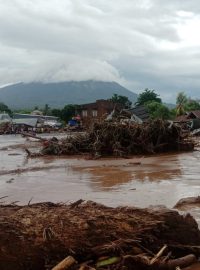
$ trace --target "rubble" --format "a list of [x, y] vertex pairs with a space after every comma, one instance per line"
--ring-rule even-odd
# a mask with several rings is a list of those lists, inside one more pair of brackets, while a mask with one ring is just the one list
[[11, 134], [12, 132], [12, 124], [8, 122], [7, 122], [0, 124], [0, 135], [7, 134]]
[[[43, 148], [39, 154], [40, 155], [71, 155], [89, 153], [95, 157], [106, 156], [119, 156], [124, 157], [135, 154], [151, 154], [172, 151], [186, 151], [194, 149], [194, 144], [190, 138], [189, 140], [187, 134], [183, 133], [180, 127], [172, 122], [156, 119], [144, 124], [131, 123], [107, 122], [95, 123], [87, 133], [70, 136], [64, 139], [58, 140], [54, 138], [43, 143]], [[28, 151], [29, 156], [34, 156]]]
[[194, 129], [191, 133], [192, 136], [200, 136], [200, 129]]
[[132, 207], [121, 207], [113, 208], [109, 207], [89, 201], [87, 202], [80, 200], [74, 203], [66, 205], [62, 204], [45, 203], [41, 203], [23, 206], [0, 204], [0, 270], [7, 270], [13, 269], [18, 270], [25, 270], [76, 269], [86, 270], [99, 269], [138, 269], [176, 269], [177, 266], [184, 267], [191, 264], [196, 261], [200, 254], [200, 233], [196, 221], [188, 214], [184, 217], [174, 210], [170, 210], [166, 208], [149, 208], [143, 209]]

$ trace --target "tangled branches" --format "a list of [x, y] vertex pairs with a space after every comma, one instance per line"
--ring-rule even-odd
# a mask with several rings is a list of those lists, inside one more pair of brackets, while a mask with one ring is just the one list
[[81, 134], [68, 137], [59, 141], [55, 138], [45, 142], [42, 150], [41, 151], [41, 155], [71, 155], [87, 153], [97, 157], [102, 156], [119, 156], [123, 157], [135, 154], [151, 154], [170, 151], [193, 150], [194, 146], [192, 142], [187, 140], [187, 137], [183, 133], [180, 127], [167, 121], [155, 120], [150, 122], [142, 124], [132, 123], [107, 122], [95, 123], [91, 129], [85, 134]]

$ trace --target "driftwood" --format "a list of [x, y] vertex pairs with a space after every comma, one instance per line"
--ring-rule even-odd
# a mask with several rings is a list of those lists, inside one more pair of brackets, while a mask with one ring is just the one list
[[[140, 270], [169, 269], [175, 269], [172, 267], [187, 265], [195, 261], [195, 258], [200, 256], [200, 249], [198, 246], [200, 242], [200, 234], [196, 221], [190, 216], [182, 216], [177, 212], [173, 210], [163, 209], [142, 209], [131, 207], [123, 207], [113, 208], [90, 202], [78, 201], [78, 203], [66, 205], [49, 203], [30, 204], [26, 206], [8, 205], [0, 204], [0, 270], [25, 270], [29, 269], [34, 270], [56, 270], [61, 269], [80, 270], [109, 269], [116, 270], [125, 268], [128, 270], [136, 269]], [[167, 244], [167, 249], [162, 247]], [[154, 263], [150, 264], [153, 258]], [[68, 256], [73, 256], [65, 259]]]
[[187, 267], [195, 263], [196, 261], [197, 263], [197, 259], [194, 254], [189, 254], [189, 255], [179, 258], [167, 261], [167, 262], [160, 263], [158, 264], [158, 268], [162, 270], [162, 269], [165, 270], [173, 270], [177, 268], [175, 267], [181, 267], [179, 268]]
[[77, 263], [75, 259], [71, 256], [69, 256], [63, 260], [58, 264], [54, 267], [53, 266], [52, 270], [67, 270], [72, 266]]
[[39, 155], [71, 155], [89, 153], [95, 158], [98, 157], [111, 155], [125, 157], [135, 154], [151, 154], [169, 151], [179, 151], [194, 150], [194, 143], [186, 137], [179, 126], [170, 123], [166, 121], [159, 120], [155, 120], [150, 122], [142, 124], [132, 123], [133, 124], [125, 123], [125, 124], [117, 122], [109, 122], [95, 123], [88, 133], [69, 136], [67, 138], [56, 141], [52, 139], [45, 143]]
[[162, 256], [159, 261], [158, 259], [154, 265], [152, 265], [150, 258], [150, 257], [145, 254], [140, 254], [135, 256], [129, 255], [127, 255], [123, 257], [124, 263], [124, 265], [128, 265], [132, 264], [133, 265], [137, 265], [137, 267], [144, 269], [166, 270], [174, 270], [178, 268], [176, 267], [180, 267], [180, 268], [189, 266], [197, 262], [197, 259], [195, 255], [194, 254], [190, 254], [186, 256], [175, 259], [170, 259], [166, 261], [162, 262]]
[[40, 141], [46, 141], [46, 139], [35, 135], [33, 134], [28, 133], [24, 132], [20, 132], [19, 134], [20, 134], [24, 137], [28, 137], [36, 139]]
[[151, 265], [155, 263], [158, 259], [158, 258], [162, 256], [163, 253], [167, 247], [167, 245], [164, 245], [161, 249], [155, 256], [155, 257], [151, 259], [150, 264]]

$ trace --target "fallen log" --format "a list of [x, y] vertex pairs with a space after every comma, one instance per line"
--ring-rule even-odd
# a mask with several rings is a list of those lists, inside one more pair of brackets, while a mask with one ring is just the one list
[[21, 132], [18, 134], [20, 134], [24, 137], [28, 137], [40, 140], [41, 141], [45, 141], [46, 139], [32, 134], [30, 133]]

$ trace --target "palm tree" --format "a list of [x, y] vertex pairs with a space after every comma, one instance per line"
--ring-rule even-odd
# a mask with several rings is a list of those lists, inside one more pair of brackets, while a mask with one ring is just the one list
[[183, 93], [185, 92], [179, 92], [176, 99], [176, 116], [179, 116], [184, 114], [185, 112], [185, 106], [188, 100], [187, 96]]

